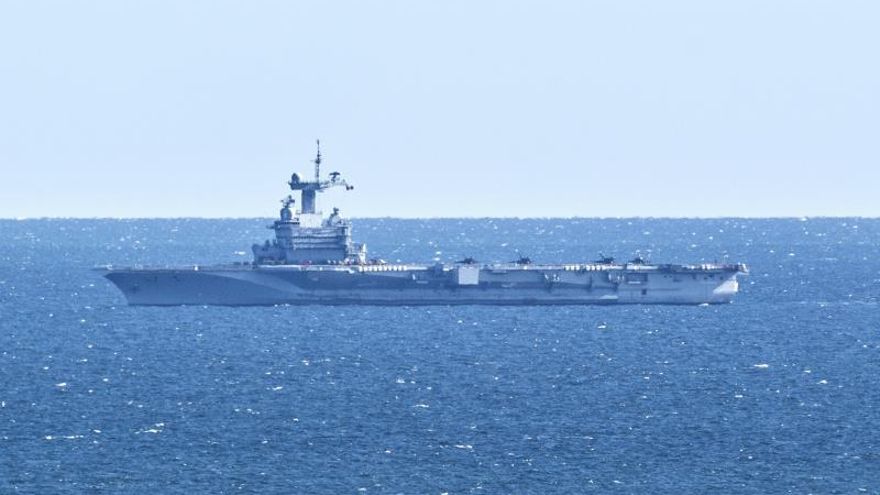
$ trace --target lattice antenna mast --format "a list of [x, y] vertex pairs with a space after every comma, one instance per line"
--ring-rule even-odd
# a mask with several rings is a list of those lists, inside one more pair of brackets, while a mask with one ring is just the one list
[[320, 170], [321, 158], [320, 143], [320, 139], [316, 140], [317, 152], [316, 157], [314, 161], [315, 165], [315, 182], [320, 184]]

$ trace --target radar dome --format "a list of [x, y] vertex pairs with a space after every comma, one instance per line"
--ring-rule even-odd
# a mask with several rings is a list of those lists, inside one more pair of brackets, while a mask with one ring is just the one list
[[302, 182], [301, 176], [297, 173], [293, 173], [291, 177], [291, 183], [295, 183], [294, 184]]
[[292, 217], [292, 213], [290, 208], [288, 207], [290, 206], [284, 206], [280, 211], [280, 216], [281, 220], [287, 222], [291, 221]]

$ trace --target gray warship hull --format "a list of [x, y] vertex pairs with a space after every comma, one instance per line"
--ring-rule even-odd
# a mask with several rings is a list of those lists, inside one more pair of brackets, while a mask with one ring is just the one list
[[575, 305], [601, 304], [717, 304], [730, 302], [738, 290], [737, 276], [747, 271], [743, 265], [627, 265], [601, 264], [559, 265], [343, 265], [251, 265], [250, 264], [156, 268], [104, 268], [105, 276], [121, 290], [130, 305], [221, 305], [236, 306], [259, 305], [357, 304], [368, 305]]

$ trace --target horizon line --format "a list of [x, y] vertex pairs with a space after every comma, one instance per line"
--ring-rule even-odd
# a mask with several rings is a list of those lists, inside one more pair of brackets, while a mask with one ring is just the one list
[[[376, 216], [348, 217], [349, 220], [382, 220], [386, 219], [407, 220], [470, 220], [493, 219], [516, 220], [628, 220], [632, 219], [645, 220], [728, 220], [732, 219], [753, 220], [793, 220], [804, 221], [814, 219], [847, 219], [880, 220], [880, 216], [842, 215], [801, 215], [763, 216], [623, 216], [578, 216], [430, 216], [418, 217], [396, 216]], [[0, 217], [0, 221], [65, 220], [214, 220], [270, 220], [276, 217], [262, 216], [137, 216], [131, 217], [107, 216], [26, 216], [24, 217]]]

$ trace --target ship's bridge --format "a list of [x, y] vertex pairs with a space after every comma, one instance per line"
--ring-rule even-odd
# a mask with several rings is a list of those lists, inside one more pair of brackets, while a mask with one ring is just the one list
[[315, 173], [313, 182], [305, 180], [295, 172], [288, 183], [291, 190], [300, 192], [301, 209], [294, 213], [295, 199], [290, 195], [283, 199], [279, 217], [269, 228], [275, 231], [275, 240], [252, 246], [255, 264], [323, 264], [364, 263], [366, 259], [366, 247], [362, 244], [354, 244], [351, 239], [351, 223], [341, 216], [338, 209], [334, 208], [332, 214], [325, 219], [320, 211], [316, 210], [317, 194], [333, 187], [344, 187], [347, 191], [354, 188], [341, 177], [340, 172], [332, 172], [327, 179], [321, 179], [320, 168], [322, 162], [319, 143], [318, 152], [314, 161]]

